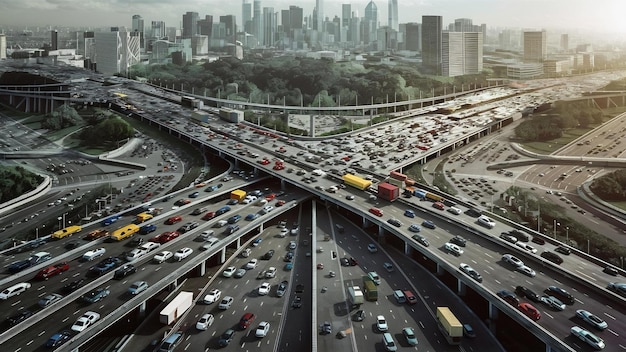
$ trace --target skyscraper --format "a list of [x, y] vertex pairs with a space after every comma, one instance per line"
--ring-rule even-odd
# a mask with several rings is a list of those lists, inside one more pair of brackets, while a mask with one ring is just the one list
[[[253, 19], [252, 17], [253, 25], [253, 29], [252, 34], [256, 39], [256, 43], [262, 43], [262, 36], [263, 20], [262, 15], [261, 0], [254, 0], [253, 5]], [[255, 46], [257, 45], [252, 45]]]
[[213, 17], [212, 15], [205, 15], [205, 19], [201, 20], [198, 20], [197, 24], [199, 33], [201, 35], [205, 35], [209, 37], [210, 38], [212, 37]]
[[442, 32], [442, 75], [450, 77], [471, 74], [477, 74], [481, 72], [483, 68], [483, 44], [481, 32]]
[[421, 24], [412, 22], [414, 23], [409, 23], [405, 24], [405, 49], [411, 51], [421, 51]]
[[316, 0], [316, 7], [317, 21], [316, 21], [314, 29], [316, 29], [321, 32], [323, 31], [323, 25], [325, 18], [323, 5], [323, 0]]
[[371, 0], [365, 8], [365, 11], [362, 26], [363, 28], [362, 39], [365, 44], [370, 44], [373, 40], [374, 42], [377, 35], [378, 13], [377, 5]]
[[6, 59], [6, 36], [4, 33], [0, 33], [0, 59]]
[[277, 30], [277, 15], [274, 11], [273, 7], [263, 7], [263, 39], [262, 44], [267, 47], [274, 45], [275, 41], [275, 37]]
[[113, 75], [118, 74], [127, 75], [129, 67], [140, 62], [140, 43], [139, 36], [124, 29], [112, 28], [110, 32], [95, 32], [97, 71], [107, 75]]
[[164, 21], [153, 21], [151, 22], [152, 36], [154, 38], [161, 39], [166, 37], [167, 33], [165, 23]]
[[472, 19], [465, 18], [461, 18], [459, 19], [455, 19], [454, 26], [454, 31], [457, 32], [475, 32], [473, 24]]
[[143, 18], [139, 15], [133, 15], [132, 18], [132, 31], [135, 32], [139, 33], [140, 39], [140, 46], [142, 49], [145, 47], [144, 34], [144, 22]]
[[220, 23], [224, 23], [225, 25], [225, 35], [227, 42], [234, 44], [236, 35], [236, 20], [234, 15], [226, 15], [224, 16], [220, 16]]
[[252, 4], [248, 1], [250, 0], [243, 0], [242, 9], [242, 20], [243, 30], [241, 31], [247, 32], [251, 32], [252, 30]]
[[52, 30], [51, 33], [51, 46], [50, 50], [58, 50], [58, 31], [56, 30]]
[[398, 31], [398, 5], [397, 0], [388, 0], [388, 26], [392, 29], [396, 31]]
[[566, 52], [569, 50], [569, 35], [567, 34], [561, 34], [560, 41], [560, 47], [561, 51]]
[[424, 68], [435, 74], [440, 74], [441, 70], [442, 54], [442, 16], [422, 16], [422, 61]]
[[198, 32], [197, 23], [199, 19], [199, 14], [196, 12], [188, 12], [185, 14], [183, 14], [183, 27], [182, 38], [190, 38], [199, 33]]
[[547, 59], [547, 49], [546, 30], [540, 31], [524, 31], [523, 35], [524, 45], [524, 61], [542, 61]]

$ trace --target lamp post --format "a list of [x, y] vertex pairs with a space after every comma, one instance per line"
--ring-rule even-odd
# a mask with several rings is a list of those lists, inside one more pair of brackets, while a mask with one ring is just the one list
[[560, 226], [560, 223], [557, 222], [555, 218], [553, 222], [554, 223], [553, 227], [554, 233], [554, 237], [556, 240], [557, 226]]
[[569, 244], [569, 237], [568, 230], [569, 232], [569, 227], [566, 226], [566, 242], [565, 242], [568, 246]]

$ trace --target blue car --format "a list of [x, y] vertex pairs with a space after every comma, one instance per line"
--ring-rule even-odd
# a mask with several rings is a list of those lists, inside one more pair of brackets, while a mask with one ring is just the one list
[[251, 213], [253, 214], [248, 214], [245, 218], [245, 220], [250, 221], [252, 221], [258, 218], [259, 216], [259, 214], [255, 213]]
[[258, 238], [254, 240], [252, 244], [254, 246], [258, 246], [262, 241], [262, 239], [260, 238]]
[[99, 263], [95, 266], [91, 267], [89, 270], [92, 274], [97, 275], [101, 275], [108, 272], [112, 270], [116, 267], [121, 264], [122, 260], [116, 257], [110, 257], [106, 259], [105, 259]]
[[293, 263], [291, 262], [289, 262], [285, 264], [284, 269], [284, 270], [289, 271], [291, 271], [293, 267]]
[[120, 216], [116, 215], [114, 215], [102, 221], [102, 226], [106, 226], [110, 225], [114, 223], [118, 220], [119, 220]]
[[415, 212], [412, 210], [409, 209], [405, 210], [404, 214], [406, 217], [413, 218], [415, 217]]
[[428, 220], [424, 220], [422, 223], [422, 226], [427, 228], [434, 229], [436, 228], [436, 226], [432, 221]]
[[153, 224], [148, 224], [150, 225], [145, 225], [140, 228], [139, 233], [143, 235], [148, 234], [157, 230], [157, 226]]
[[72, 335], [70, 331], [66, 330], [63, 331], [55, 334], [51, 336], [49, 340], [46, 343], [46, 347], [57, 347], [68, 341], [71, 337]]
[[200, 193], [196, 191], [189, 195], [190, 198], [197, 198], [200, 194]]

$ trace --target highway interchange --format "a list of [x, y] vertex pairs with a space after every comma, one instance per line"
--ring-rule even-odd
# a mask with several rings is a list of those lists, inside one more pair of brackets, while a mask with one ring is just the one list
[[[619, 331], [626, 331], [623, 325], [623, 312], [613, 310], [611, 306], [604, 303], [604, 297], [598, 294], [597, 290], [591, 290], [576, 280], [561, 279], [556, 281], [550, 277], [558, 275], [551, 268], [551, 264], [547, 264], [540, 260], [538, 256], [520, 254], [516, 249], [506, 249], [508, 245], [496, 238], [499, 233], [510, 228], [500, 224], [492, 230], [480, 229], [486, 236], [479, 236], [465, 232], [461, 233], [467, 237], [470, 242], [464, 254], [458, 258], [452, 256], [441, 250], [443, 243], [447, 242], [453, 234], [459, 234], [459, 229], [441, 217], [432, 215], [432, 210], [428, 202], [417, 202], [417, 198], [412, 198], [414, 204], [410, 206], [419, 209], [425, 206], [424, 212], [418, 213], [418, 218], [428, 218], [433, 220], [439, 225], [437, 229], [432, 231], [423, 229], [423, 233], [431, 243], [430, 251], [445, 260], [452, 268], [456, 268], [460, 262], [468, 262], [477, 270], [482, 273], [485, 280], [482, 285], [493, 292], [503, 289], [511, 290], [521, 282], [539, 292], [549, 285], [556, 283], [571, 291], [578, 299], [576, 305], [583, 305], [589, 310], [606, 318], [609, 323], [610, 329], [602, 335], [608, 346], [620, 346]], [[246, 143], [247, 137], [256, 141], [257, 136], [250, 132], [238, 131], [224, 128], [219, 132], [227, 133], [241, 142], [233, 142], [223, 139], [219, 135], [211, 134], [202, 142], [211, 144], [216, 148], [228, 148], [233, 155], [235, 150], [245, 148], [249, 151], [257, 149], [261, 156], [267, 155], [271, 158], [276, 158], [276, 149], [281, 148], [288, 150], [283, 154], [291, 156], [291, 161], [297, 156], [307, 156], [305, 155], [297, 155], [299, 148], [271, 140], [262, 140], [255, 146]], [[325, 188], [337, 183], [331, 179], [319, 178], [319, 182], [315, 185], [302, 185], [299, 177], [295, 178], [295, 173], [288, 174], [285, 169], [280, 176], [290, 178], [293, 183], [298, 183], [309, 191], [327, 199], [333, 198], [336, 203], [342, 203], [349, 208], [357, 211], [370, 221], [378, 220], [367, 214], [367, 210], [373, 205], [369, 201], [366, 193], [362, 193], [352, 189], [346, 189], [333, 194], [313, 188], [318, 184]], [[577, 350], [583, 350], [587, 347], [578, 345], [578, 341], [568, 336], [569, 327], [576, 318], [571, 318], [574, 307], [567, 308], [565, 312], [553, 312], [544, 306], [540, 306], [543, 317], [538, 323], [572, 346]], [[602, 287], [612, 278], [603, 273], [601, 267], [571, 258], [565, 258], [565, 263], [560, 266]], [[374, 204], [385, 211], [385, 216], [383, 220], [394, 217], [402, 220], [406, 224], [400, 231], [383, 223], [384, 227], [402, 237], [407, 237], [406, 241], [421, 252], [425, 250], [409, 238], [411, 234], [406, 228], [411, 220], [403, 218], [404, 209], [407, 205]], [[514, 252], [537, 271], [537, 276], [531, 279], [509, 269], [499, 259], [503, 252]], [[288, 307], [291, 298], [276, 302], [274, 297], [269, 296], [258, 300], [274, 308], [262, 312], [277, 311], [282, 303], [282, 308]], [[20, 340], [15, 345], [42, 345], [48, 335], [43, 333], [36, 338], [42, 343], [33, 342], [29, 343], [29, 336], [19, 335]], [[272, 165], [262, 166], [255, 162], [257, 158], [239, 155], [236, 158], [243, 159], [270, 174], [277, 173], [271, 170]], [[143, 265], [138, 273], [131, 280], [139, 280], [141, 275], [153, 277], [159, 272], [158, 267], [153, 271], [148, 270]], [[131, 283], [125, 279], [120, 285], [116, 285], [116, 289], [109, 298], [122, 297], [125, 290], [125, 285]], [[50, 319], [48, 328], [42, 327], [41, 329], [33, 328], [32, 331], [54, 331], [54, 322], [65, 321], [71, 325], [70, 318], [63, 319]], [[478, 227], [474, 223], [474, 219], [465, 215], [459, 215], [460, 223], [470, 228]], [[71, 270], [62, 279], [81, 275], [80, 268], [84, 269], [88, 266], [79, 264], [75, 270]], [[353, 275], [360, 278], [360, 273], [352, 273], [347, 269], [340, 270], [337, 266], [338, 280], [343, 281], [343, 275]], [[307, 164], [305, 160], [298, 160], [298, 165], [288, 164], [295, 169], [305, 166], [308, 169], [319, 166], [315, 164]], [[343, 301], [339, 298], [344, 295], [344, 289], [330, 291], [335, 301]], [[249, 276], [248, 280], [253, 283], [248, 285], [245, 292], [252, 292], [258, 282]], [[297, 264], [292, 275], [305, 275], [305, 271], [311, 272], [310, 267], [300, 272]], [[43, 289], [31, 289], [31, 292], [45, 290], [45, 291], [59, 289], [59, 285], [48, 288], [42, 283]], [[344, 317], [333, 325], [344, 328], [348, 318]], [[358, 197], [355, 201], [348, 201], [344, 198], [348, 192]], [[317, 272], [317, 281], [324, 281], [325, 270]], [[325, 349], [319, 343], [327, 344], [329, 339], [326, 337], [318, 339], [318, 347]], [[71, 304], [62, 309], [67, 313], [71, 311], [78, 312]], [[28, 296], [20, 297], [19, 304], [11, 303], [18, 309], [22, 301], [28, 301]], [[49, 247], [61, 251], [63, 241]], [[348, 343], [349, 339], [331, 341], [332, 344], [339, 343]], [[380, 267], [377, 271], [383, 275], [383, 279], [387, 280], [384, 270]], [[296, 256], [302, 256], [303, 247], [299, 247]], [[347, 245], [338, 252], [353, 250]], [[31, 297], [29, 303], [23, 304], [32, 304], [36, 297]], [[545, 247], [552, 249], [554, 246], [546, 243]], [[381, 265], [379, 261], [367, 265]], [[98, 309], [113, 308], [102, 305]], [[226, 284], [224, 290], [233, 289]], [[327, 224], [326, 229], [332, 228], [332, 224]], [[472, 281], [468, 281], [469, 286], [475, 285]], [[367, 267], [364, 263], [362, 268], [365, 272]], [[221, 330], [217, 329], [217, 324], [215, 333], [219, 334]], [[355, 330], [353, 336], [357, 335], [359, 331]], [[322, 316], [323, 312], [318, 311], [318, 315]], [[321, 319], [330, 319], [327, 315]], [[238, 316], [234, 316], [233, 320], [238, 320]], [[116, 253], [115, 249], [111, 250], [110, 253]], [[37, 292], [38, 297], [44, 292]], [[290, 312], [285, 319], [290, 319]], [[367, 326], [360, 328], [367, 331]], [[294, 334], [285, 333], [286, 337]], [[255, 299], [259, 297], [251, 297], [250, 300]], [[271, 343], [268, 338], [265, 343]], [[289, 329], [293, 327], [285, 324]], [[359, 241], [366, 242], [364, 238]], [[229, 325], [226, 321], [224, 327]], [[335, 260], [333, 265], [338, 265]], [[240, 146], [243, 142], [246, 146]], [[163, 230], [160, 225], [159, 231]], [[412, 221], [421, 222], [416, 219]], [[274, 298], [274, 302], [270, 299]], [[374, 336], [378, 334], [370, 334]]]

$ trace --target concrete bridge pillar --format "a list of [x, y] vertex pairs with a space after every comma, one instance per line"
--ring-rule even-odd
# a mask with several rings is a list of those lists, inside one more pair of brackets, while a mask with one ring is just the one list
[[466, 294], [466, 290], [467, 286], [464, 284], [462, 280], [457, 280], [457, 294], [460, 296], [465, 296]]
[[225, 262], [226, 258], [226, 247], [223, 247], [220, 252], [219, 264], [223, 264]]
[[146, 314], [146, 301], [142, 301], [138, 308], [139, 310], [139, 317], [140, 319], [145, 318]]
[[205, 260], [200, 263], [199, 264], [197, 268], [198, 272], [198, 277], [201, 277], [205, 275], [206, 273], [206, 260]]

